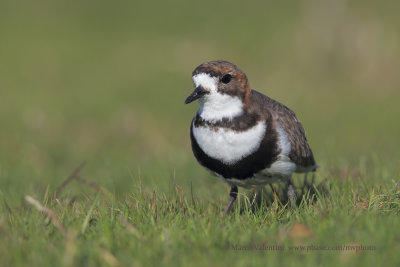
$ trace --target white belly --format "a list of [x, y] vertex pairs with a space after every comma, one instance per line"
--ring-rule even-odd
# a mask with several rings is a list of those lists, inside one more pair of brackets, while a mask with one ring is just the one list
[[264, 120], [253, 127], [245, 131], [241, 132], [233, 131], [226, 128], [221, 128], [214, 130], [208, 127], [195, 127], [193, 124], [193, 134], [200, 148], [210, 157], [221, 161], [229, 165], [234, 164], [243, 158], [249, 155], [258, 149], [263, 138], [267, 127]]

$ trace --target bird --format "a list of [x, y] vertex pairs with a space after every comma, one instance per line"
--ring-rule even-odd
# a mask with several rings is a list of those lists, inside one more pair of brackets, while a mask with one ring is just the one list
[[294, 204], [295, 194], [292, 177], [292, 173], [306, 173], [314, 171], [318, 168], [305, 134], [305, 130], [293, 111], [279, 102], [251, 88], [246, 74], [235, 65], [227, 61], [218, 60], [205, 62], [194, 69], [191, 76], [196, 89], [186, 98], [184, 103], [188, 104], [196, 100], [199, 104], [199, 108], [190, 125], [190, 136], [192, 151], [199, 164], [214, 175], [220, 178], [230, 186], [229, 201], [224, 211], [225, 215], [229, 212], [238, 195], [238, 186], [246, 189], [263, 186], [276, 181], [283, 181], [288, 184], [288, 196], [292, 208]]

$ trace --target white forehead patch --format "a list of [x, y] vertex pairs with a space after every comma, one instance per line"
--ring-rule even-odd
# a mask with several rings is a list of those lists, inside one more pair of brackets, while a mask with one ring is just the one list
[[208, 74], [204, 73], [200, 73], [192, 77], [194, 83], [196, 87], [201, 86], [207, 90], [207, 89], [213, 92], [217, 92], [218, 77], [213, 77]]

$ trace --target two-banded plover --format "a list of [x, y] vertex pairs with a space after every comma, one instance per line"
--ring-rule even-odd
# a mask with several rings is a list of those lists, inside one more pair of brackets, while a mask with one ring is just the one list
[[277, 180], [288, 181], [288, 194], [292, 207], [295, 195], [291, 177], [293, 172], [305, 173], [317, 169], [313, 155], [306, 138], [304, 129], [293, 111], [282, 104], [250, 88], [248, 80], [244, 72], [233, 64], [225, 61], [211, 61], [202, 64], [193, 71], [192, 76], [195, 88], [192, 94], [186, 99], [185, 104], [198, 100], [200, 108], [192, 121], [190, 128], [190, 134], [193, 153], [200, 164], [213, 174], [220, 177], [231, 186], [230, 199], [225, 211], [227, 213], [236, 199], [238, 191], [237, 186], [248, 188], [255, 186], [261, 186]]

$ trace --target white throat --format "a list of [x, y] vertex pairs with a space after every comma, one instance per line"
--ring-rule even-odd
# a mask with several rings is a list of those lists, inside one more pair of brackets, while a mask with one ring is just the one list
[[239, 115], [243, 113], [243, 102], [237, 97], [219, 93], [217, 89], [218, 85], [218, 78], [210, 76], [209, 74], [201, 73], [196, 75], [192, 78], [194, 83], [196, 87], [201, 86], [210, 92], [210, 93], [198, 100], [200, 107], [199, 114], [204, 120], [213, 121], [219, 120], [223, 118], [232, 118]]

